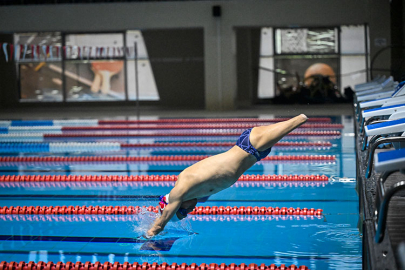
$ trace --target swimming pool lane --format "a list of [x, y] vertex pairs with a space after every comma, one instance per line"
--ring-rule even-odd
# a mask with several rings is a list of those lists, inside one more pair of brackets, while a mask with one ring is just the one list
[[[334, 162], [260, 162], [245, 173], [259, 175], [327, 175], [330, 181], [276, 181], [268, 182], [260, 181], [238, 182], [230, 188], [212, 196], [203, 206], [251, 206], [308, 208], [323, 209], [323, 216], [218, 215], [214, 216], [199, 215], [191, 216], [182, 223], [169, 225], [163, 235], [152, 241], [137, 238], [153, 219], [153, 214], [135, 215], [0, 215], [0, 257], [6, 261], [82, 261], [137, 262], [198, 263], [252, 263], [305, 265], [312, 269], [361, 269], [361, 238], [357, 229], [358, 213], [358, 199], [355, 189], [354, 144], [350, 119], [341, 117], [337, 122], [343, 122], [342, 137], [332, 140], [331, 148], [301, 149], [275, 148], [271, 155], [309, 155], [313, 154], [336, 155]], [[174, 182], [127, 182], [0, 182], [0, 206], [104, 205], [121, 206], [143, 206], [156, 205], [158, 196], [169, 192]], [[0, 175], [176, 175], [193, 162], [145, 163], [137, 164], [74, 164], [70, 165], [40, 164], [0, 165]], [[160, 148], [118, 152], [119, 155], [132, 156], [216, 154], [219, 149], [188, 148], [165, 151]], [[21, 152], [1, 154], [24, 156], [58, 156], [62, 153], [49, 153]], [[63, 156], [116, 155], [116, 152], [93, 152], [79, 153], [63, 153]]]

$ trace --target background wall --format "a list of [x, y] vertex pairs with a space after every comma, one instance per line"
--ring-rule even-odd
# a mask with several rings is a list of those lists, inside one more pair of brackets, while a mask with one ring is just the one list
[[[391, 66], [392, 74], [396, 80], [400, 81], [405, 80], [405, 43], [405, 6], [405, 0], [392, 0], [391, 3], [391, 44], [394, 46], [390, 49], [391, 53]], [[386, 52], [384, 51], [377, 57], [386, 57]]]
[[204, 37], [202, 29], [173, 29], [169, 31], [165, 30], [148, 30], [142, 31], [152, 68], [155, 78], [160, 98], [159, 105], [166, 107], [177, 107], [204, 108], [204, 69], [203, 56], [204, 52], [203, 45], [203, 41]]
[[249, 107], [257, 100], [258, 78], [259, 71], [260, 43], [261, 27], [251, 28], [241, 27], [243, 28], [236, 28], [237, 50], [237, 92], [236, 105], [239, 107]]
[[[275, 27], [290, 26], [335, 26], [345, 24], [359, 24], [368, 23], [370, 31], [370, 51], [372, 57], [381, 47], [373, 41], [377, 39], [385, 39], [388, 45], [391, 41], [390, 24], [390, 0], [305, 0], [277, 0], [265, 1], [257, 0], [241, 1], [197, 1], [175, 2], [142, 2], [128, 3], [49, 5], [17, 6], [0, 6], [0, 32], [51, 31], [70, 31], [74, 32], [83, 31], [96, 32], [135, 29], [149, 29], [202, 28], [204, 33], [203, 45], [204, 51], [204, 96], [205, 108], [211, 110], [226, 110], [235, 108], [238, 95], [244, 98], [252, 98], [251, 94], [247, 94], [242, 91], [237, 92], [236, 27], [254, 27], [271, 26]], [[13, 104], [14, 94], [9, 93], [16, 91], [7, 77], [0, 80], [1, 99], [3, 104]], [[380, 57], [376, 59], [375, 65], [381, 68], [389, 70], [391, 64], [389, 51], [387, 57]], [[222, 9], [222, 17], [212, 17], [212, 9], [213, 5], [220, 5]], [[0, 70], [7, 69], [2, 60]]]

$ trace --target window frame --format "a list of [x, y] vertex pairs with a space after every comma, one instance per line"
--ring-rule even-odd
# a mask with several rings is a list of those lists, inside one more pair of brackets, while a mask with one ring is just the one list
[[[274, 26], [265, 26], [272, 28], [273, 42], [273, 56], [265, 56], [268, 57], [272, 57], [274, 65], [272, 69], [276, 70], [276, 63], [278, 59], [285, 59], [292, 56], [301, 56], [305, 59], [305, 56], [323, 56], [333, 58], [337, 57], [337, 68], [336, 85], [341, 89], [342, 79], [341, 67], [342, 68], [341, 62], [342, 56], [362, 56], [365, 58], [366, 76], [367, 80], [370, 78], [369, 61], [370, 54], [369, 49], [369, 42], [368, 24], [364, 23], [365, 24], [354, 24], [356, 25], [364, 27], [365, 34], [364, 35], [364, 43], [365, 53], [358, 53], [342, 54], [341, 47], [341, 27], [345, 26], [349, 26], [353, 24], [334, 26], [308, 26], [292, 27], [280, 26], [282, 27]], [[333, 52], [315, 53], [310, 52], [300, 53], [278, 53], [277, 48], [277, 30], [286, 30], [289, 29], [336, 29], [337, 33], [337, 52], [331, 53]], [[256, 103], [260, 103], [260, 101], [268, 100], [270, 98], [259, 98], [258, 95], [259, 88], [257, 88], [257, 94]], [[273, 86], [276, 92], [277, 86], [277, 73], [274, 74]]]
[[[54, 60], [53, 62], [61, 63], [62, 71], [61, 77], [62, 81], [62, 101], [53, 100], [55, 101], [24, 100], [21, 96], [21, 75], [20, 68], [21, 64], [37, 63], [44, 62], [40, 60], [26, 61], [15, 61], [15, 68], [17, 75], [18, 99], [18, 103], [43, 104], [94, 104], [94, 103], [101, 104], [134, 104], [140, 102], [147, 104], [158, 104], [161, 100], [145, 100], [129, 99], [128, 86], [128, 61], [132, 61], [136, 60], [128, 56], [125, 52], [123, 56], [115, 57], [107, 57], [99, 58], [91, 57], [85, 60], [81, 60], [80, 58], [74, 59], [68, 59], [62, 50], [60, 60]], [[120, 60], [124, 61], [124, 87], [125, 97], [121, 100], [68, 100], [67, 97], [66, 82], [65, 77], [66, 63], [76, 61], [80, 61], [84, 62], [93, 60]], [[71, 35], [80, 35], [85, 34], [89, 35], [106, 34], [122, 34], [123, 47], [126, 47], [127, 39], [127, 31], [140, 30], [142, 33], [142, 29], [133, 29], [127, 30], [111, 31], [96, 31], [92, 32], [86, 31], [35, 31], [13, 32], [13, 38], [15, 45], [15, 35], [27, 33], [59, 33], [61, 37], [61, 49], [66, 45], [66, 36]]]

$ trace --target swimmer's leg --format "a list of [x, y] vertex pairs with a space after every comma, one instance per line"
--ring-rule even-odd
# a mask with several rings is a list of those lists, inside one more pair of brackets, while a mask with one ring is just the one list
[[307, 121], [306, 115], [302, 114], [297, 116], [286, 121], [281, 122], [274, 124], [266, 126], [262, 126], [253, 128], [250, 135], [250, 141], [252, 145], [259, 151], [263, 151], [268, 149], [271, 147], [286, 135]]

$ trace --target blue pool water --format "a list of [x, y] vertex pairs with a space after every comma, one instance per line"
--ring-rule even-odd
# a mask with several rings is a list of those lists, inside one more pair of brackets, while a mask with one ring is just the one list
[[[181, 223], [170, 224], [162, 235], [151, 241], [137, 239], [153, 220], [153, 214], [133, 215], [129, 216], [121, 215], [66, 215], [62, 216], [48, 215], [0, 215], [0, 261], [62, 261], [119, 262], [198, 263], [239, 263], [305, 265], [312, 269], [361, 269], [361, 236], [357, 228], [358, 218], [358, 197], [355, 190], [355, 165], [353, 123], [351, 117], [335, 117], [332, 122], [345, 124], [341, 137], [336, 139], [324, 138], [299, 138], [303, 141], [331, 141], [331, 148], [274, 148], [271, 155], [336, 155], [336, 161], [332, 162], [259, 162], [245, 174], [309, 175], [313, 174], [326, 175], [332, 179], [326, 182], [238, 182], [230, 188], [210, 197], [204, 206], [252, 206], [293, 207], [323, 209], [323, 217], [300, 216], [191, 216]], [[174, 183], [168, 182], [127, 182], [105, 183], [101, 182], [21, 183], [0, 182], [0, 206], [103, 205], [137, 206], [156, 205], [158, 196], [169, 192]], [[0, 165], [0, 175], [176, 175], [193, 162], [145, 162], [126, 164], [82, 164], [60, 165], [54, 164]], [[118, 152], [70, 153], [36, 153], [30, 152], [2, 153], [1, 156], [59, 156], [122, 155], [139, 156], [162, 155], [193, 155], [214, 154], [227, 148], [206, 148], [144, 149]], [[136, 142], [152, 142], [154, 138], [136, 139]], [[173, 137], [173, 141], [190, 141], [193, 139]], [[227, 137], [226, 141], [236, 140]], [[283, 141], [293, 141], [289, 138]], [[170, 137], [163, 140], [170, 141]]]

